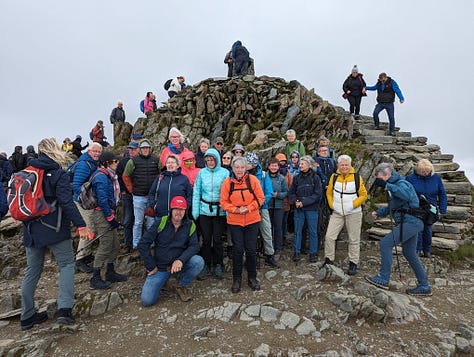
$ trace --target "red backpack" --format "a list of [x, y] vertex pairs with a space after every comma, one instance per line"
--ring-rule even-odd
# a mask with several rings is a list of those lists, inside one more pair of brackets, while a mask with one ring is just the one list
[[21, 221], [26, 221], [34, 219], [50, 213], [56, 211], [55, 203], [49, 204], [45, 199], [43, 191], [43, 182], [44, 170], [29, 165], [27, 168], [12, 175], [12, 177], [9, 183], [8, 198], [8, 202], [9, 208], [12, 218]]

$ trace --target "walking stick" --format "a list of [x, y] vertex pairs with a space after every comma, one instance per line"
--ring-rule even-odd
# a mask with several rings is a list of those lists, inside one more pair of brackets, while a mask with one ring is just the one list
[[96, 241], [103, 237], [106, 234], [114, 228], [110, 227], [105, 231], [105, 232], [100, 235], [99, 235], [95, 237], [86, 244], [86, 245], [76, 252], [76, 256], [85, 249], [89, 247]]
[[[401, 272], [399, 257], [394, 233], [395, 223], [392, 212], [390, 204], [391, 196], [391, 192], [387, 190], [389, 202], [389, 214], [392, 225], [392, 236], [394, 244], [398, 270], [399, 274], [399, 280], [402, 284], [403, 282], [403, 278]], [[402, 211], [401, 215], [400, 230], [400, 243], [402, 243], [403, 233], [403, 228], [404, 214]]]

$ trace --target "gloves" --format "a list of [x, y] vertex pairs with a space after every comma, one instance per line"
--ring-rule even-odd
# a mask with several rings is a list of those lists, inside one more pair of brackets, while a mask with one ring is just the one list
[[110, 221], [109, 222], [111, 229], [116, 229], [120, 227], [120, 224], [115, 218]]
[[153, 208], [147, 208], [145, 212], [145, 215], [149, 217], [155, 217], [155, 213]]
[[376, 178], [374, 182], [374, 185], [380, 187], [385, 188], [387, 184], [387, 182], [379, 178]]

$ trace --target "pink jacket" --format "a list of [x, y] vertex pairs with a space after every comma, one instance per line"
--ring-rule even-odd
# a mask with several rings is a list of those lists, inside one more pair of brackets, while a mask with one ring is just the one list
[[153, 103], [147, 96], [144, 100], [144, 113], [146, 114], [148, 112], [153, 111], [153, 107], [154, 107]]

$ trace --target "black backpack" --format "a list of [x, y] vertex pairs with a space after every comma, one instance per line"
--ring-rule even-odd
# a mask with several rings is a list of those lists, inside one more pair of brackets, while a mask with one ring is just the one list
[[408, 209], [407, 213], [418, 218], [422, 220], [425, 225], [431, 225], [438, 221], [440, 217], [438, 208], [434, 205], [429, 202], [424, 195], [419, 195], [419, 207], [413, 208]]
[[164, 84], [164, 88], [167, 92], [169, 90], [171, 83], [173, 79], [168, 79]]
[[[359, 198], [359, 193], [358, 193], [360, 186], [360, 176], [358, 173], [354, 173], [354, 177], [356, 192], [355, 192]], [[334, 190], [334, 185], [339, 175], [336, 173], [335, 172], [332, 176], [332, 180], [333, 188]], [[346, 192], [342, 192], [345, 194], [351, 194], [353, 193]], [[338, 191], [337, 191], [335, 192], [342, 193]]]
[[[231, 180], [229, 193], [229, 197], [231, 196], [234, 191], [240, 191], [249, 190], [249, 192], [253, 195], [259, 206], [260, 207], [262, 206], [257, 197], [251, 186], [250, 179], [250, 174], [247, 174], [247, 176], [245, 180], [246, 182], [246, 188], [235, 188], [235, 183]], [[243, 193], [241, 193], [242, 195], [243, 198]]]

